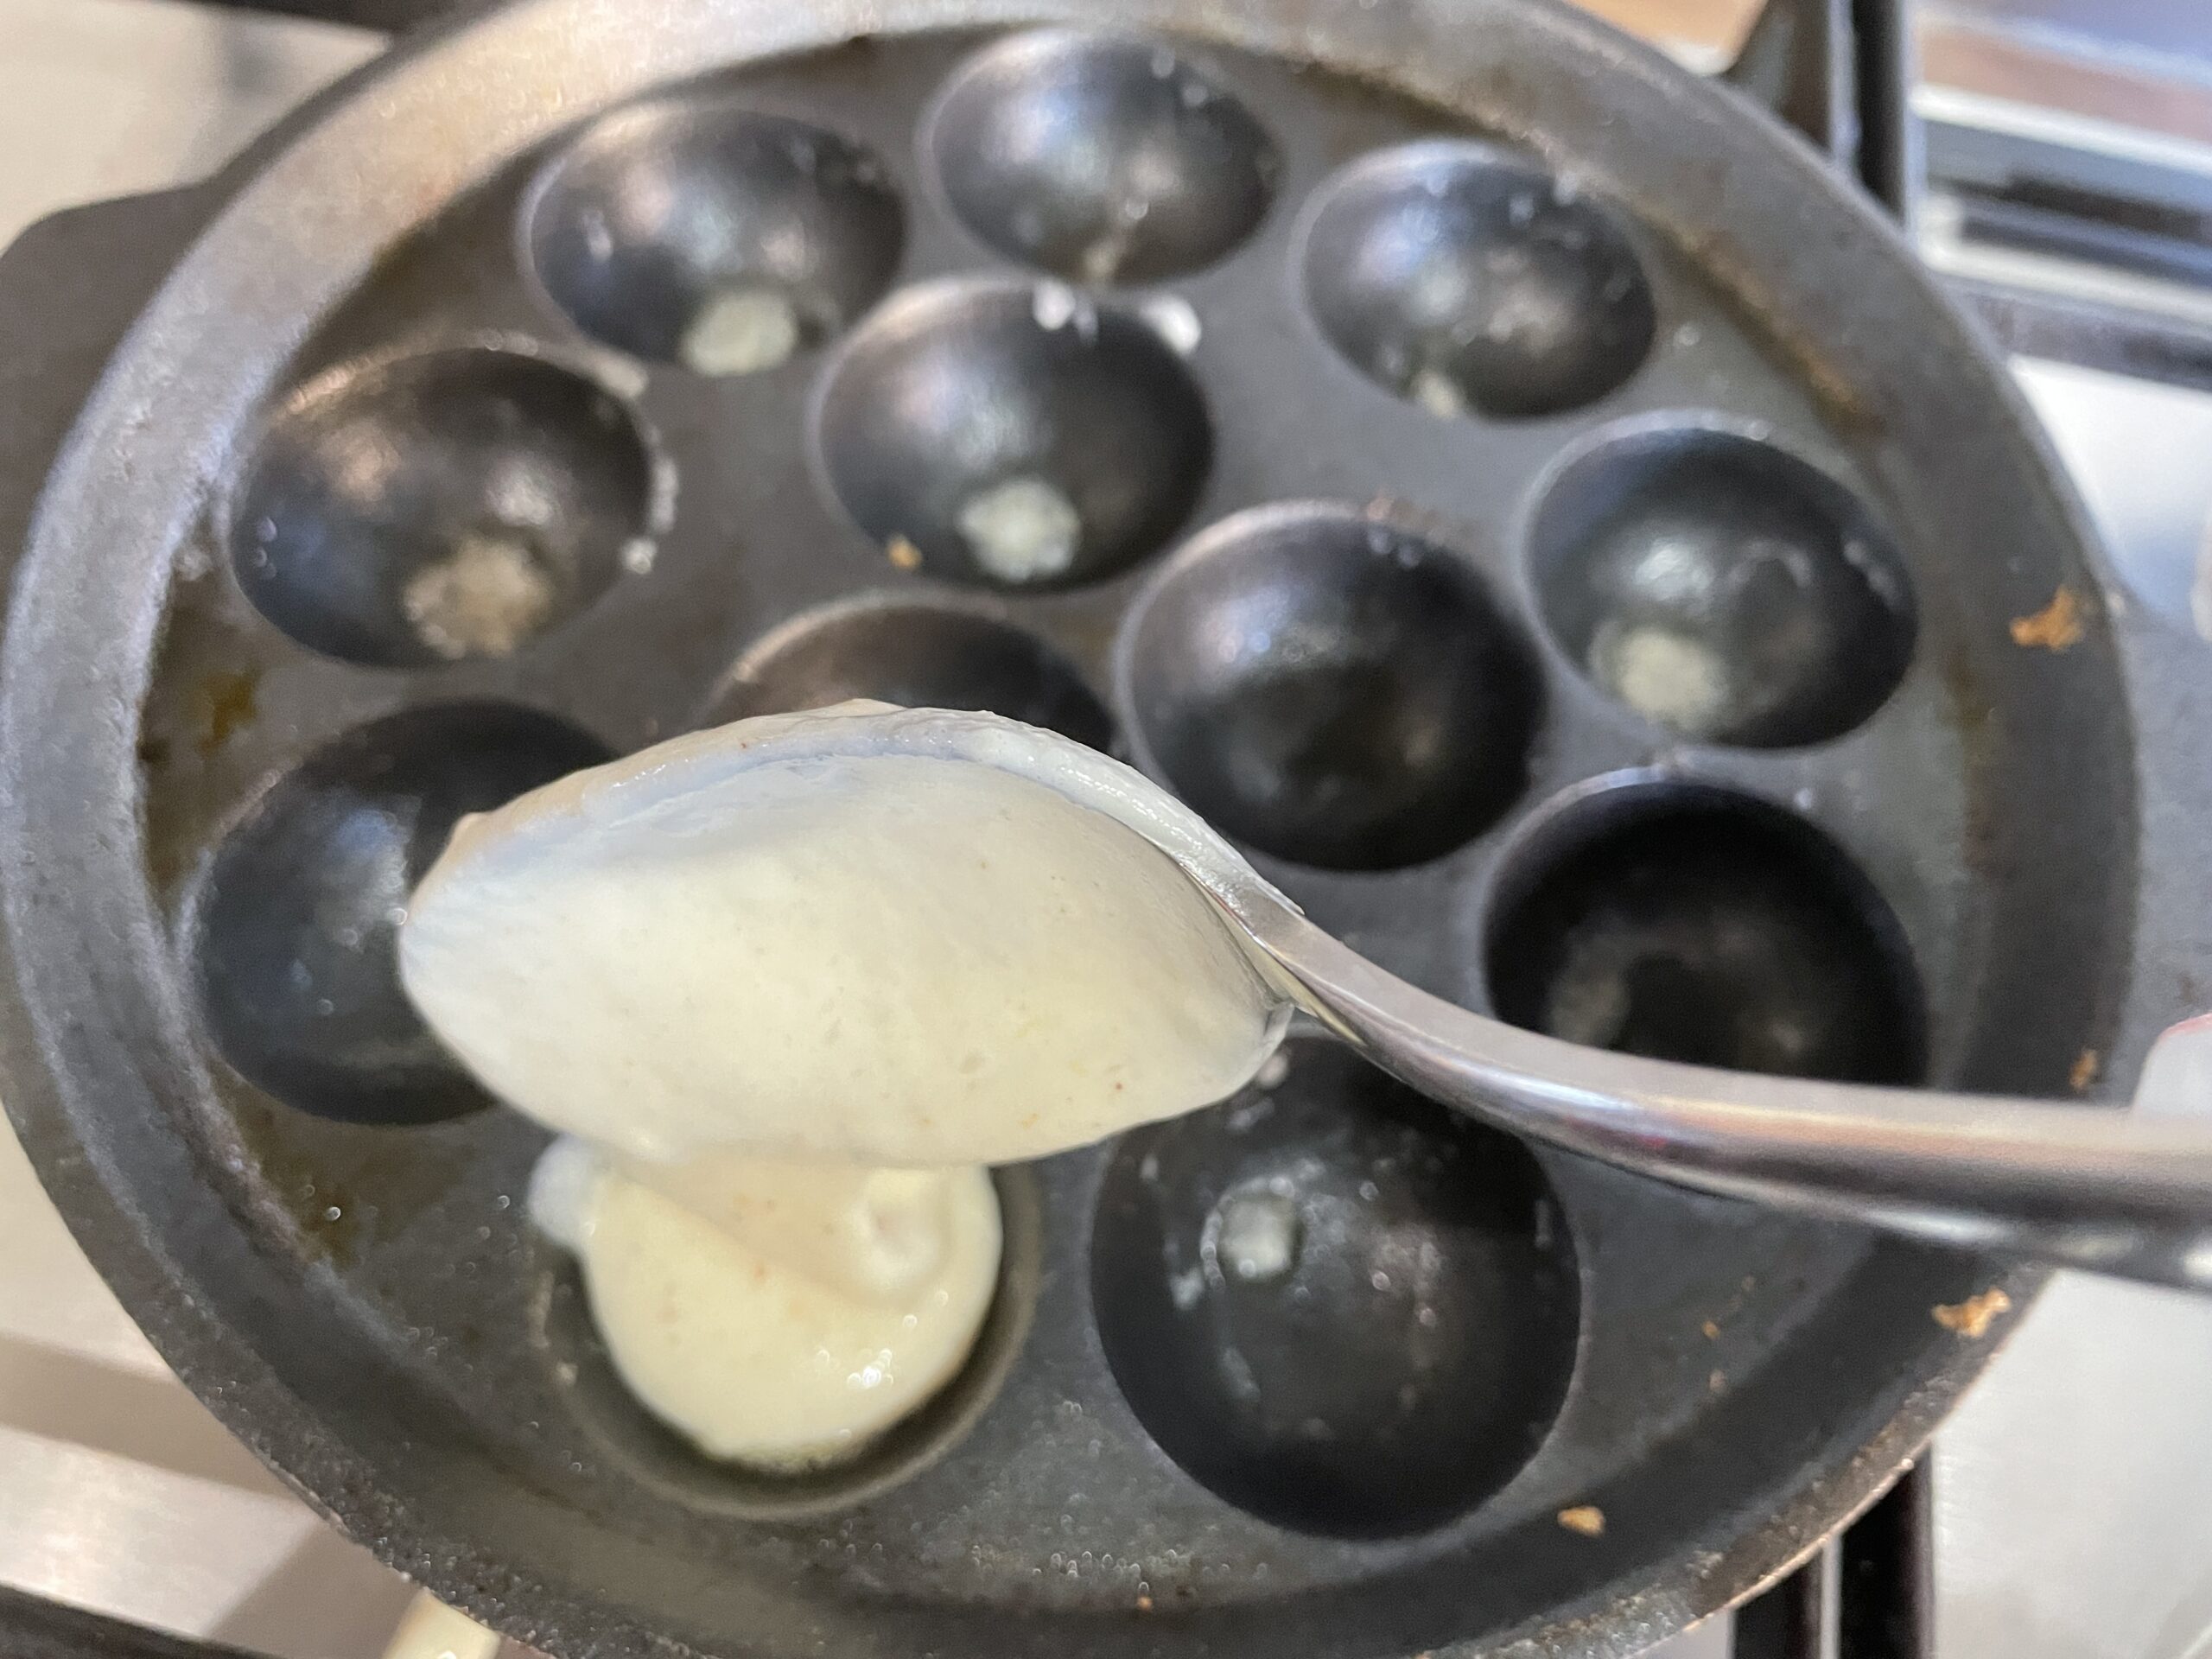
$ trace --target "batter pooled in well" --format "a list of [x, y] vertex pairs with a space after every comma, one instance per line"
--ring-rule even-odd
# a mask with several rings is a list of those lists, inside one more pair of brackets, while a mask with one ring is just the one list
[[862, 1443], [957, 1370], [989, 1305], [998, 1229], [983, 1165], [1033, 1158], [1220, 1099], [1246, 1083], [1281, 1037], [1285, 1007], [1198, 881], [1256, 880], [1197, 819], [1135, 773], [1064, 738], [988, 717], [855, 705], [736, 723], [569, 778], [465, 823], [413, 898], [399, 948], [404, 983], [435, 1033], [503, 1099], [599, 1150], [595, 1159], [549, 1168], [537, 1209], [579, 1255], [609, 1350], [638, 1394], [709, 1449], [770, 1464], [802, 1461]]
[[988, 1172], [804, 1168], [734, 1159], [662, 1169], [616, 1168], [586, 1143], [564, 1138], [542, 1158], [531, 1187], [532, 1219], [578, 1257], [595, 1321], [630, 1389], [710, 1454], [774, 1470], [798, 1470], [847, 1457], [925, 1402], [960, 1370], [991, 1305], [1001, 1248], [1000, 1213]]

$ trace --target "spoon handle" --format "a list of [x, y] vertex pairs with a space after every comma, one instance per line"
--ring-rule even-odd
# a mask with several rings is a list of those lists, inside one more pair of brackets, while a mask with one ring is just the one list
[[1826, 1083], [1690, 1066], [1575, 1046], [1501, 1023], [1451, 1004], [1388, 974], [1268, 895], [1236, 893], [1228, 905], [1311, 1011], [1376, 1064], [1437, 1101], [1535, 1138], [1686, 1186], [1841, 1218], [1963, 1248], [1993, 1250], [2150, 1282], [2212, 1292], [2212, 1098], [2202, 1072], [2183, 1084], [2201, 1116], [2163, 1116], [2029, 1100]]

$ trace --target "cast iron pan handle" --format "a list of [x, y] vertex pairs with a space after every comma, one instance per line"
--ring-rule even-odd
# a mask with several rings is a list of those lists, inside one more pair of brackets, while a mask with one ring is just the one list
[[208, 213], [207, 187], [118, 199], [59, 213], [32, 225], [0, 253], [0, 571], [10, 570], [24, 539], [41, 482], [106, 359]]
[[[0, 255], [0, 568], [13, 562], [41, 479], [105, 361], [209, 212], [207, 192], [198, 187], [72, 209], [37, 222]], [[0, 1659], [244, 1659], [235, 1649], [178, 1638], [0, 1586]]]
[[1910, 224], [1922, 172], [1916, 126], [1910, 111], [1910, 92], [1915, 79], [1908, 0], [1769, 0], [1724, 79], [1802, 131], [1838, 169], [1851, 175], [1902, 221]]
[[0, 1651], [9, 1659], [247, 1659], [238, 1649], [175, 1637], [0, 1586]]

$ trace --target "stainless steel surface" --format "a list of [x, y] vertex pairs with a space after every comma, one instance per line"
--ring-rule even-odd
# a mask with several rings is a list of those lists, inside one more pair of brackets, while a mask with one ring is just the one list
[[[1945, 1659], [2188, 1659], [2212, 1649], [2206, 1516], [2212, 1514], [2212, 1440], [2202, 1406], [2212, 1376], [2212, 1302], [2165, 1291], [2062, 1274], [1936, 1443], [1936, 1644]], [[2018, 346], [2068, 361], [2017, 359], [2015, 371], [2082, 490], [2130, 596], [2177, 631], [2212, 641], [2212, 367], [2204, 291], [2158, 275], [2175, 264], [2157, 245], [2119, 270], [2042, 251], [1973, 241], [1970, 215], [1946, 211], [1923, 219], [1925, 245], [1939, 266], [2026, 296]], [[2170, 232], [2204, 207], [2212, 154], [2200, 146], [2038, 110], [1941, 94], [1923, 100], [1943, 166], [2102, 215], [2107, 243], [2128, 224]], [[2142, 47], [2195, 55], [2195, 66], [2165, 60], [2165, 72], [2202, 75], [2209, 46], [2202, 9], [2186, 0], [2145, 0], [2135, 6], [2032, 0], [2019, 8], [1962, 7], [2009, 24], [2041, 19], [2094, 36], [2088, 50]], [[2212, 1097], [2212, 1033], [2200, 1027], [2180, 1039], [2194, 1046], [2196, 1074], [2170, 1077], [2161, 1100], [2202, 1113]], [[2075, 308], [2052, 316], [2045, 295]]]
[[2177, 1294], [2069, 1276], [2056, 1282], [1940, 1442], [1936, 1452], [1938, 1653], [1976, 1659], [2188, 1659], [2212, 1644], [2212, 1558], [2205, 1550], [2207, 1504], [2212, 1503], [2212, 1447], [2204, 1431], [2203, 1399], [2212, 1371], [2212, 1325], [2201, 1304]]
[[[1981, 1659], [2184, 1659], [2212, 1650], [2211, 1442], [2202, 1404], [2212, 1370], [2212, 1304], [2174, 1293], [2062, 1274], [1939, 1440], [1936, 1454], [1938, 1653]], [[2212, 1019], [2170, 1034], [2147, 1070], [2137, 1109], [2212, 1117]]]
[[2081, 486], [2131, 596], [2173, 626], [2212, 645], [2212, 389], [2192, 390], [2147, 383], [2105, 370], [2024, 359], [2016, 361], [2017, 376]]
[[2207, 227], [2212, 225], [2212, 148], [2200, 142], [1949, 89], [1923, 87], [1915, 100], [1928, 137], [1929, 181], [1917, 228], [1922, 254], [1986, 321], [2009, 351], [2186, 387], [2212, 388], [2212, 290], [2208, 290]]
[[[2203, 1407], [2212, 1379], [2212, 1302], [2178, 1293], [2062, 1274], [1936, 1441], [1936, 1643], [1942, 1659], [2194, 1659], [2212, 1649], [2206, 1516], [2212, 1514], [2212, 1436]], [[2209, 315], [2202, 292], [2084, 266], [1961, 247], [1952, 220], [1929, 216], [1937, 261], [2023, 289], [2080, 294], [2122, 311], [2050, 342], [2076, 361], [2016, 359], [2015, 371], [2082, 492], [2131, 597], [2212, 652], [2212, 356], [2195, 343]], [[2018, 107], [1995, 111], [1939, 98], [1930, 118], [1974, 126], [1973, 143], [2001, 173], [2020, 155], [1993, 143], [2005, 131], [2024, 134], [2035, 160], [2057, 156], [2061, 175], [2152, 200], [2202, 200], [2212, 152]], [[2145, 23], [2147, 43], [2205, 53], [2201, 8], [2186, 3], [2107, 8], [2041, 0], [2024, 10], [2108, 32]], [[2212, 1096], [2212, 1031], [2190, 1032], [2197, 1071], [2167, 1084], [2173, 1105], [2202, 1113]], [[2128, 325], [2128, 311], [2164, 326], [2177, 319], [2190, 334], [2177, 346]]]
[[2092, 59], [2103, 55], [2122, 63], [2152, 61], [2171, 73], [2212, 81], [2212, 67], [2208, 67], [2204, 14], [2197, 0], [1929, 0], [1929, 10], [1942, 16], [1971, 21], [2008, 34], [2046, 41], [2071, 56]]
[[266, 1471], [179, 1385], [83, 1258], [9, 1135], [0, 1137], [0, 1473], [9, 1500], [0, 1510], [0, 1583], [186, 1635], [219, 1639], [289, 1659], [374, 1659], [408, 1595], [406, 1582], [338, 1534]]
[[1368, 962], [1255, 885], [1226, 893], [1228, 906], [1319, 1016], [1376, 1063], [1429, 1096], [1532, 1137], [1700, 1190], [1810, 1211], [1909, 1235], [2171, 1286], [2212, 1290], [2212, 1121], [2082, 1109], [2039, 1101], [1864, 1086], [1695, 1067], [1567, 1043], [1493, 1020], [1421, 990]]
[[1931, 209], [1941, 209], [1920, 226], [1928, 253], [1942, 268], [1974, 269], [1964, 244], [1980, 244], [1983, 259], [2042, 255], [2088, 289], [2154, 291], [2172, 309], [2204, 315], [2212, 253], [2204, 245], [2205, 228], [2212, 220], [2212, 148], [2177, 137], [2145, 133], [2105, 120], [2062, 114], [1966, 92], [1929, 87], [1914, 99], [1927, 134]]

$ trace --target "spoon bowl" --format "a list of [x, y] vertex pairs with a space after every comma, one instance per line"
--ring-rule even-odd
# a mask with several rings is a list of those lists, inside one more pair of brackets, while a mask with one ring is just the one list
[[1318, 927], [1262, 883], [1223, 895], [1223, 902], [1265, 959], [1294, 987], [1297, 1002], [1369, 1059], [1433, 1100], [1522, 1135], [1688, 1187], [1866, 1224], [1961, 1248], [1987, 1249], [2153, 1283], [2212, 1291], [2212, 1122], [2039, 1101], [1737, 1072], [1585, 1047], [1507, 1025], [1435, 997], [1381, 969]]
[[1986, 1249], [2164, 1285], [2212, 1291], [2212, 1119], [2090, 1109], [2042, 1101], [1736, 1071], [1581, 1046], [1507, 1024], [1426, 992], [1381, 968], [1316, 925], [1189, 808], [1135, 770], [1058, 735], [987, 714], [925, 709], [808, 723], [798, 738], [816, 759], [906, 752], [1014, 772], [1116, 819], [1168, 855], [1235, 925], [1281, 997], [1376, 1065], [1437, 1103], [1534, 1140], [1696, 1190], [1857, 1223], [1960, 1248]]

